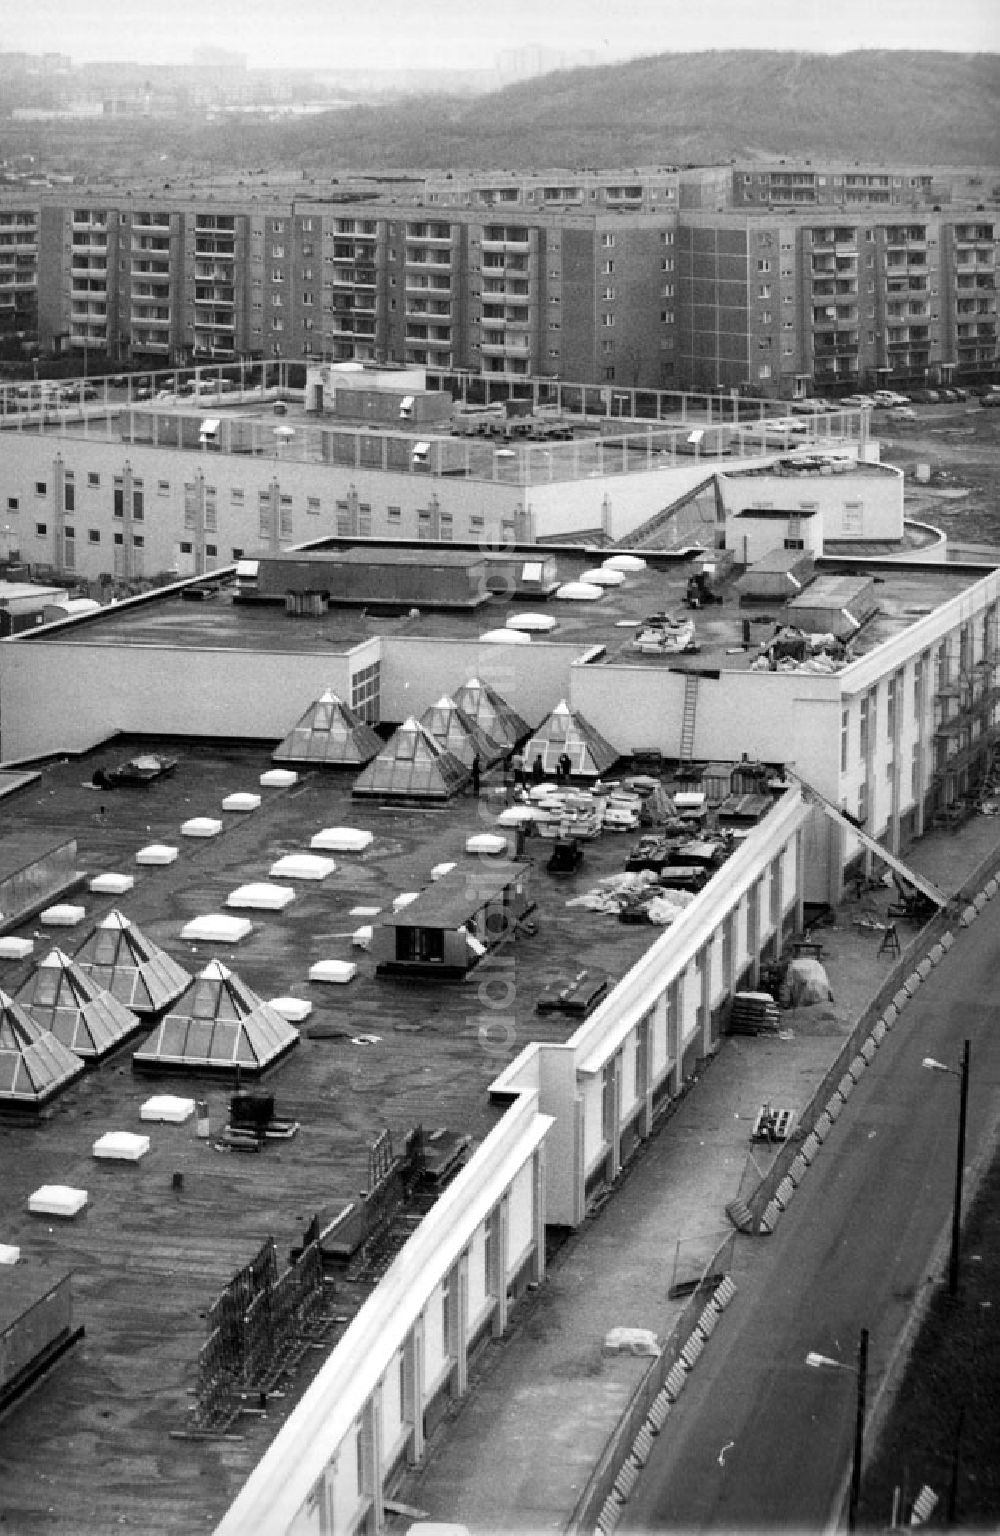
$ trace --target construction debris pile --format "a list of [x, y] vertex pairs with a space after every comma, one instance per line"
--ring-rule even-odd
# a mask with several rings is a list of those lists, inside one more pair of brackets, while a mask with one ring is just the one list
[[625, 921], [647, 921], [663, 927], [670, 925], [694, 899], [695, 893], [662, 886], [657, 872], [648, 869], [625, 871], [602, 879], [590, 890], [566, 903], [567, 907], [579, 907], [616, 916]]
[[788, 672], [833, 673], [840, 671], [847, 663], [849, 658], [846, 646], [832, 633], [813, 634], [789, 625], [777, 626], [774, 634], [769, 641], [762, 643], [759, 656], [751, 663], [750, 670]]

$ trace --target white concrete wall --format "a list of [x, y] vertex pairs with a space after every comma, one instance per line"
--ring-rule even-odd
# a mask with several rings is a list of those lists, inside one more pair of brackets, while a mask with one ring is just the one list
[[[794, 909], [798, 901], [796, 843], [811, 814], [794, 788], [785, 794], [727, 863], [724, 876], [711, 882], [683, 914], [655, 943], [566, 1042], [528, 1045], [492, 1085], [495, 1094], [538, 1089], [542, 1108], [556, 1120], [546, 1157], [546, 1214], [552, 1224], [577, 1225], [583, 1216], [582, 1192], [586, 1180], [606, 1153], [602, 1121], [602, 1077], [605, 1066], [621, 1055], [623, 1121], [629, 1101], [634, 1104], [634, 1068], [637, 1024], [652, 1011], [655, 1019], [651, 1034], [650, 1094], [666, 1063], [666, 1000], [672, 986], [680, 982], [682, 1044], [701, 1049], [697, 1020], [702, 997], [701, 973], [704, 953], [710, 976], [710, 1006], [714, 1008], [729, 994], [721, 962], [721, 929], [728, 915], [735, 915], [734, 976], [750, 958], [747, 917], [751, 891], [774, 859], [780, 860], [784, 874], [781, 910], [771, 915], [767, 875], [760, 893], [758, 939], [760, 949], [779, 928], [784, 914]], [[567, 1062], [575, 1080], [576, 1113], [583, 1119], [579, 1135], [568, 1136]], [[576, 1166], [565, 1166], [570, 1155]]]
[[[492, 1211], [509, 1195], [513, 1213], [509, 1246], [524, 1255], [523, 1231], [535, 1231], [533, 1162], [553, 1122], [538, 1111], [537, 1093], [525, 1089], [431, 1210], [356, 1316], [215, 1530], [221, 1536], [347, 1536], [367, 1511], [369, 1499], [358, 1483], [358, 1432], [366, 1413], [376, 1415], [382, 1447], [382, 1465], [369, 1467], [372, 1482], [381, 1477], [399, 1443], [404, 1416], [399, 1400], [399, 1355], [418, 1334], [423, 1339], [423, 1382], [420, 1412], [449, 1376], [449, 1361], [443, 1346], [442, 1281], [453, 1273], [465, 1253], [482, 1270], [482, 1230]], [[475, 1287], [470, 1285], [466, 1301], [466, 1327], [473, 1321]]]
[[508, 1240], [506, 1262], [506, 1274], [512, 1277], [523, 1262], [531, 1246], [533, 1235], [533, 1223], [534, 1200], [532, 1167], [530, 1163], [522, 1167], [511, 1184], [508, 1199]]
[[[890, 466], [868, 466], [860, 469], [840, 469], [827, 473], [741, 475], [729, 472], [719, 475], [719, 485], [727, 519], [727, 546], [740, 550], [735, 538], [746, 529], [749, 519], [739, 516], [755, 507], [772, 507], [780, 511], [815, 510], [818, 516], [803, 520], [802, 532], [810, 548], [810, 524], [822, 530], [818, 540], [898, 540], [903, 536], [903, 472]], [[760, 539], [751, 539], [755, 549]]]
[[[435, 504], [455, 541], [485, 542], [519, 527], [522, 536], [538, 538], [603, 527], [617, 540], [693, 489], [720, 466], [719, 459], [650, 454], [649, 468], [622, 474], [622, 449], [612, 437], [564, 444], [521, 446], [531, 483], [518, 483], [519, 460], [496, 459], [488, 445], [470, 441], [443, 444], [457, 467], [471, 466], [476, 475], [393, 472], [361, 463], [365, 445], [378, 449], [374, 439], [359, 437], [354, 462], [342, 464], [321, 459], [321, 435], [312, 423], [300, 427], [294, 453], [311, 451], [308, 460], [271, 450], [261, 455], [121, 441], [122, 422], [94, 421], [86, 434], [80, 422], [71, 433], [4, 432], [3, 451], [7, 522], [24, 561], [63, 567], [60, 528], [66, 522], [74, 528], [75, 572], [89, 580], [114, 570], [114, 534], [143, 539], [134, 574], [147, 577], [170, 571], [193, 575], [196, 555], [180, 548], [199, 541], [185, 523], [185, 485], [200, 477], [215, 490], [216, 524], [203, 538], [216, 552], [206, 557], [206, 570], [226, 564], [261, 545], [258, 495], [277, 483], [279, 496], [290, 498], [285, 532], [272, 535], [277, 548], [338, 533], [337, 502], [355, 499], [371, 508], [371, 536], [416, 540], [421, 534], [420, 512]], [[132, 526], [113, 517], [113, 480], [127, 471], [144, 486], [145, 516]], [[74, 475], [75, 510], [65, 515], [59, 498], [63, 474]], [[727, 467], [775, 460], [773, 449], [754, 456], [748, 440], [748, 458], [726, 461]], [[202, 414], [229, 418], [216, 407], [206, 405]], [[147, 428], [151, 435], [162, 431], [158, 419]]]
[[269, 739], [281, 738], [327, 687], [350, 701], [350, 656], [183, 649], [167, 647], [88, 645], [83, 639], [64, 643], [54, 640], [29, 647], [0, 641], [0, 752], [6, 761], [60, 751], [85, 751], [117, 731]]
[[529, 646], [477, 645], [466, 640], [429, 637], [411, 633], [405, 636], [387, 636], [382, 639], [382, 713], [384, 720], [401, 720], [409, 714], [418, 715], [444, 693], [454, 694], [473, 675], [491, 684], [532, 726], [548, 715], [555, 701], [565, 693], [572, 662], [580, 655], [580, 646], [533, 640]]
[[[836, 794], [836, 772], [831, 773], [831, 752], [839, 738], [840, 689], [837, 676], [742, 671], [699, 678], [693, 757], [700, 761], [737, 759], [744, 753], [752, 759], [793, 762], [801, 774], [826, 792]], [[685, 677], [682, 672], [617, 665], [576, 667], [570, 674], [568, 703], [625, 753], [632, 747], [655, 747], [671, 758], [680, 756]]]

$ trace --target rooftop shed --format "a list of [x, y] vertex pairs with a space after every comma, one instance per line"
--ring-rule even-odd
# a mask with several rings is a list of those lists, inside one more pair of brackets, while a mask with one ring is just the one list
[[329, 602], [348, 605], [417, 605], [431, 608], [474, 609], [489, 601], [485, 560], [479, 553], [440, 549], [352, 548], [278, 552], [262, 551], [240, 561], [238, 569], [239, 599], [284, 601], [289, 594], [320, 594]]
[[752, 564], [736, 584], [742, 603], [764, 602], [773, 603], [787, 602], [799, 595], [814, 578], [815, 558], [812, 553], [799, 549], [782, 548], [773, 549]]
[[804, 593], [790, 601], [787, 606], [789, 620], [807, 632], [820, 634], [831, 633], [841, 640], [850, 639], [879, 608], [875, 584], [871, 577], [829, 574], [819, 576]]
[[441, 877], [415, 899], [385, 919], [373, 930], [372, 951], [378, 972], [402, 971], [458, 977], [467, 973], [491, 949], [515, 936], [517, 925], [532, 908], [526, 887], [527, 865], [507, 860], [478, 860], [471, 866], [463, 863]]

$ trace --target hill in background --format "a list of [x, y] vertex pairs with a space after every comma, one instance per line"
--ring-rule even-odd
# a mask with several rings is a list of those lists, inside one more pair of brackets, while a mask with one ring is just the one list
[[[242, 118], [215, 124], [133, 120], [125, 127], [75, 125], [59, 129], [66, 154], [71, 141], [93, 171], [102, 159], [92, 153], [114, 133], [146, 169], [230, 172], [246, 167], [294, 170], [325, 177], [345, 168], [368, 170], [465, 167], [488, 169], [704, 164], [746, 158], [792, 157], [922, 165], [1000, 166], [1000, 55], [870, 51], [835, 55], [723, 51], [697, 54], [668, 54], [615, 65], [558, 72], [479, 97], [424, 96], [389, 105], [359, 106], [277, 123]], [[128, 173], [119, 156], [117, 171]]]

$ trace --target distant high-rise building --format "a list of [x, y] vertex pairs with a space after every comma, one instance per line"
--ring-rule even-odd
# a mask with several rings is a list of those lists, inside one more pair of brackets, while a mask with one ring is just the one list
[[[739, 388], [789, 397], [809, 390], [993, 376], [997, 365], [996, 301], [1000, 214], [975, 201], [976, 173], [817, 172], [784, 168], [808, 193], [786, 205], [741, 202], [750, 173], [737, 166], [689, 169], [437, 173], [394, 191], [359, 182], [320, 189], [219, 186], [182, 197], [170, 192], [44, 193], [40, 214], [14, 227], [17, 261], [0, 262], [0, 294], [24, 293], [37, 263], [39, 341], [45, 353], [89, 350], [129, 364], [288, 357], [391, 362], [485, 374], [549, 376], [638, 387]], [[830, 182], [833, 201], [811, 200]]]

